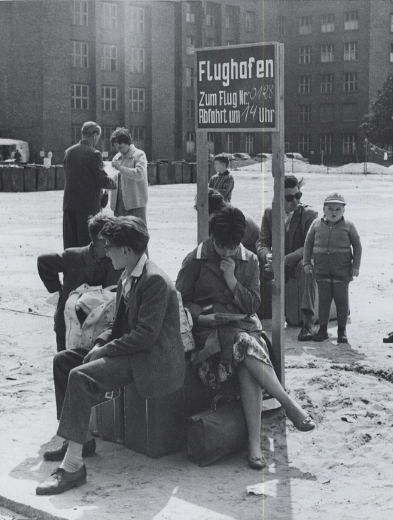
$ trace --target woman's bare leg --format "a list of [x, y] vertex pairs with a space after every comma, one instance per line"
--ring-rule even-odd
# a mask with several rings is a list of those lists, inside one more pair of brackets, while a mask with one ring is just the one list
[[263, 456], [260, 444], [261, 428], [262, 400], [262, 389], [250, 372], [242, 362], [237, 369], [237, 373], [240, 385], [242, 406], [244, 411], [248, 432], [248, 436], [249, 456], [252, 458], [259, 458]]

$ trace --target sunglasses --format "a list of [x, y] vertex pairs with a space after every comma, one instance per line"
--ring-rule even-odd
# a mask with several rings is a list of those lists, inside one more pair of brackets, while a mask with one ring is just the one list
[[299, 192], [293, 195], [285, 195], [285, 200], [288, 202], [292, 202], [294, 199], [299, 200], [300, 200], [302, 196], [302, 192], [299, 191]]

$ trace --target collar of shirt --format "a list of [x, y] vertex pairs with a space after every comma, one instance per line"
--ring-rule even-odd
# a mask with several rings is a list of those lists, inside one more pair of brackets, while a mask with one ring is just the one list
[[130, 158], [133, 157], [135, 150], [135, 145], [131, 144], [129, 149], [127, 153], [123, 155], [122, 156], [122, 157], [126, 158]]
[[131, 290], [134, 281], [142, 275], [143, 269], [147, 260], [147, 255], [143, 254], [136, 265], [131, 273], [125, 270], [123, 272], [120, 278], [122, 285], [122, 294], [124, 298], [128, 301], [129, 294]]

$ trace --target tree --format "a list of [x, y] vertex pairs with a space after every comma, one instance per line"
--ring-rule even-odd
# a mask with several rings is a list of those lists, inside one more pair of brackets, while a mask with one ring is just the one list
[[382, 89], [378, 91], [377, 98], [372, 104], [370, 112], [363, 117], [363, 122], [361, 126], [365, 133], [369, 141], [383, 148], [393, 144], [393, 73], [387, 77], [384, 83]]

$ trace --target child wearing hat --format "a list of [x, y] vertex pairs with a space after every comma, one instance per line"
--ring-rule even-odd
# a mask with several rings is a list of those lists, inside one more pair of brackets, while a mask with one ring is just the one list
[[328, 195], [324, 202], [323, 210], [324, 216], [320, 219], [316, 219], [309, 228], [304, 247], [304, 269], [306, 273], [313, 273], [312, 258], [314, 267], [314, 275], [318, 286], [319, 298], [319, 331], [314, 336], [313, 341], [323, 341], [329, 338], [327, 330], [331, 303], [334, 298], [337, 310], [338, 332], [337, 343], [347, 343], [346, 325], [349, 309], [349, 282], [359, 274], [362, 250], [360, 239], [354, 224], [344, 218], [345, 207], [346, 203], [343, 196], [336, 192]]

